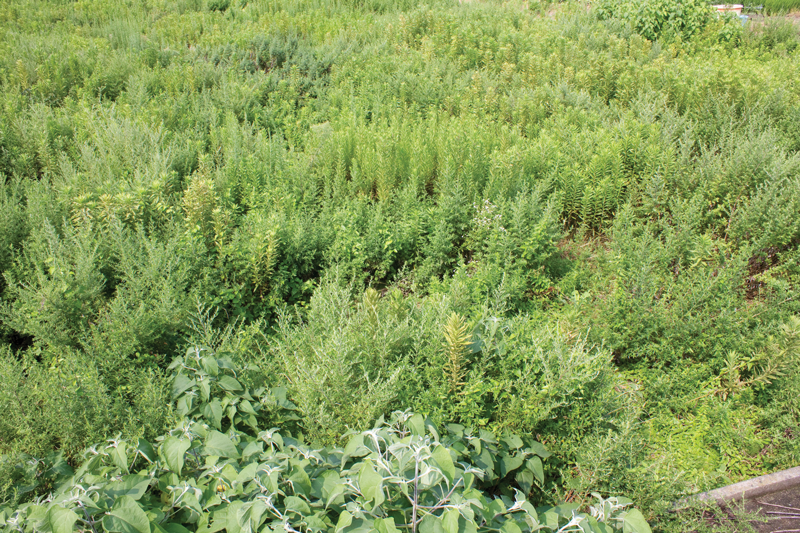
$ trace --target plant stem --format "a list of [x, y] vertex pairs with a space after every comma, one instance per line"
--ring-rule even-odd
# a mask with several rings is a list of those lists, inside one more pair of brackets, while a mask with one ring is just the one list
[[414, 494], [412, 512], [412, 532], [416, 533], [417, 521], [418, 495], [419, 464], [419, 457], [415, 457], [415, 466], [414, 489]]

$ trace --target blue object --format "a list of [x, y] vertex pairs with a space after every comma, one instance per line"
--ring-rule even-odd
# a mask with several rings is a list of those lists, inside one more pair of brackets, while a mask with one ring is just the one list
[[740, 15], [739, 17], [743, 26], [746, 24], [749, 18], [747, 15]]

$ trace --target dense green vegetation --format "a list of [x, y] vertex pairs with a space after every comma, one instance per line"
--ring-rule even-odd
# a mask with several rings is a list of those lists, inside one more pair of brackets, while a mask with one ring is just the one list
[[[188, 484], [206, 506], [242, 473], [234, 500], [256, 505], [251, 443], [293, 488], [281, 495], [278, 525], [292, 508], [292, 527], [336, 530], [346, 505], [372, 509], [379, 521], [346, 525], [388, 531], [408, 519], [393, 495], [385, 508], [353, 484], [329, 513], [304, 522], [330, 493], [297, 489], [297, 479], [372, 468], [387, 457], [386, 443], [355, 457], [346, 446], [372, 428], [402, 447], [428, 437], [426, 462], [439, 471], [427, 497], [435, 499], [456, 479], [441, 451], [460, 462], [461, 497], [504, 508], [474, 520], [483, 531], [531, 527], [532, 521], [505, 512], [523, 497], [555, 514], [551, 526], [592, 504], [604, 518], [632, 512], [621, 495], [631, 498], [656, 529], [686, 531], [687, 525], [666, 510], [674, 498], [800, 463], [800, 304], [798, 300], [800, 225], [800, 38], [794, 25], [776, 18], [742, 27], [738, 19], [719, 18], [700, 0], [578, 3], [351, 0], [9, 0], [0, 4], [0, 450], [0, 518], [7, 528], [61, 533], [72, 529], [138, 532], [144, 508], [149, 522], [206, 531], [214, 510], [168, 501], [171, 488]], [[95, 486], [96, 519], [29, 504], [52, 492], [66, 498], [81, 483]], [[553, 453], [538, 468], [491, 474], [468, 453], [476, 438], [492, 443], [491, 461]], [[189, 367], [215, 377], [221, 363], [238, 385], [211, 391], [185, 381]], [[201, 348], [226, 355], [201, 369], [179, 356]], [[228, 482], [221, 492], [207, 479], [200, 474], [218, 468]], [[466, 494], [471, 467], [484, 472], [477, 494]], [[434, 502], [440, 521], [456, 531], [460, 520]], [[256, 529], [275, 513], [263, 511], [237, 527]], [[270, 427], [277, 427], [284, 444], [260, 438]], [[406, 477], [402, 464], [385, 470]]]
[[768, 13], [772, 14], [787, 13], [791, 13], [800, 11], [800, 3], [796, 0], [766, 0], [763, 4], [763, 8]]

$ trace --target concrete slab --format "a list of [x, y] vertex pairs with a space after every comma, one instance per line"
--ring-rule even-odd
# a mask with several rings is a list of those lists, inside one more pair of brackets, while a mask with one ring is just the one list
[[697, 495], [693, 499], [709, 501], [713, 500], [724, 506], [733, 502], [742, 502], [747, 511], [756, 512], [769, 518], [769, 522], [763, 523], [751, 522], [752, 527], [760, 533], [800, 533], [800, 466], [791, 469], [755, 478]]
[[756, 498], [745, 500], [745, 507], [748, 511], [756, 512], [769, 518], [769, 523], [752, 523], [753, 527], [760, 533], [793, 532], [800, 532], [800, 484], [787, 488], [768, 493]]

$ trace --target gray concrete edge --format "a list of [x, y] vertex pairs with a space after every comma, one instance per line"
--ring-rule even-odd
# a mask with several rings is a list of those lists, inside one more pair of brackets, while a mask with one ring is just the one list
[[675, 510], [686, 507], [692, 500], [726, 502], [737, 501], [743, 499], [752, 499], [800, 485], [800, 466], [774, 473], [761, 476], [706, 492], [688, 497], [676, 503]]

